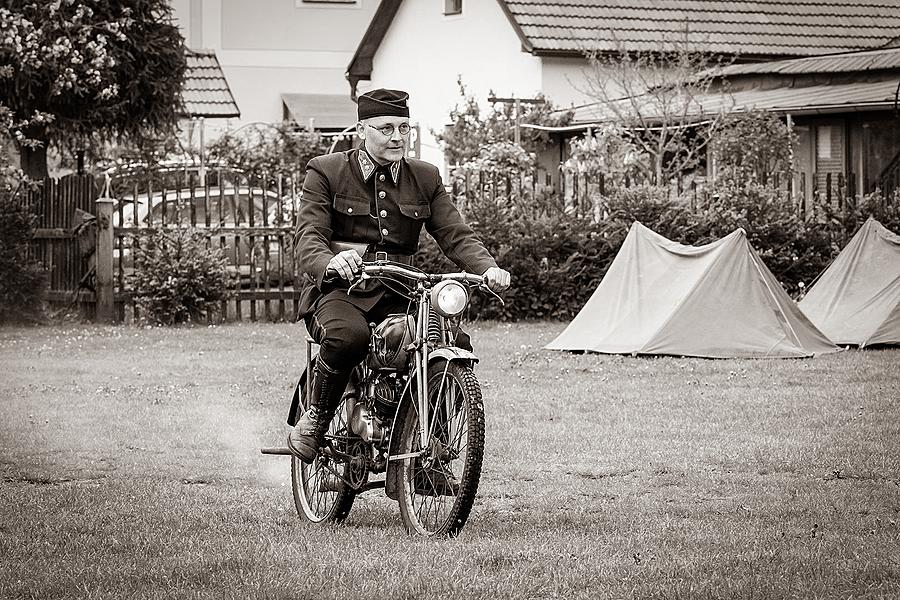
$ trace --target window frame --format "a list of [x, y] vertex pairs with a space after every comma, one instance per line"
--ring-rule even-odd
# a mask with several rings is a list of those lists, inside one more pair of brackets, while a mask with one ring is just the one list
[[463, 0], [444, 0], [443, 16], [458, 16], [462, 15], [463, 11]]
[[362, 4], [362, 0], [295, 0], [294, 4], [296, 8], [351, 8], [361, 8]]

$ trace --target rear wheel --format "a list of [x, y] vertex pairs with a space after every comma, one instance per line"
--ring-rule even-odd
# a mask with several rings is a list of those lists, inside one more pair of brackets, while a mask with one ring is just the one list
[[[399, 501], [403, 522], [409, 532], [429, 536], [456, 535], [463, 527], [470, 513], [476, 495], [481, 473], [484, 448], [484, 411], [480, 386], [471, 368], [458, 362], [439, 361], [430, 366], [428, 372], [428, 415], [420, 415], [417, 401], [407, 402], [402, 419], [399, 455], [416, 454], [401, 460], [398, 476]], [[420, 433], [426, 428], [430, 433], [427, 445], [423, 447]]]
[[[341, 522], [346, 518], [352, 507], [356, 493], [348, 484], [351, 474], [351, 466], [346, 462], [339, 462], [321, 452], [312, 463], [304, 463], [293, 455], [291, 466], [293, 496], [298, 514], [306, 520], [314, 523], [327, 522]], [[345, 404], [342, 400], [330, 425], [326, 438], [337, 449], [344, 451], [353, 441], [349, 434]]]

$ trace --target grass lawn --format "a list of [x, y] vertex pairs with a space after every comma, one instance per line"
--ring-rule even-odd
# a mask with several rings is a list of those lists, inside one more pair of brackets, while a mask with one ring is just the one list
[[467, 526], [456, 540], [421, 540], [404, 534], [397, 505], [375, 490], [360, 497], [343, 526], [311, 526], [299, 521], [291, 499], [288, 457], [259, 455], [260, 446], [281, 445], [288, 430], [284, 422], [292, 385], [304, 363], [304, 331], [297, 325], [267, 324], [173, 329], [89, 326], [0, 328], [0, 598], [523, 598], [900, 598], [900, 349], [845, 352], [809, 360], [714, 360], [561, 354], [540, 350], [564, 325], [555, 323], [510, 325], [486, 323], [470, 328], [482, 362], [476, 371], [486, 391], [487, 447], [479, 495]]

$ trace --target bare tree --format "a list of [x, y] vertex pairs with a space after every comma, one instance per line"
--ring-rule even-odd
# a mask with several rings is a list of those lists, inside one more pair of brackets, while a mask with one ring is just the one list
[[698, 168], [705, 156], [705, 149], [721, 125], [733, 102], [727, 91], [727, 85], [717, 77], [718, 70], [728, 62], [725, 58], [700, 51], [691, 44], [689, 32], [687, 26], [678, 40], [662, 42], [654, 51], [630, 51], [617, 39], [615, 51], [585, 50], [590, 65], [585, 92], [597, 100], [597, 119], [617, 125], [623, 136], [646, 156], [640, 163], [642, 173], [650, 183], [663, 184], [678, 175]]

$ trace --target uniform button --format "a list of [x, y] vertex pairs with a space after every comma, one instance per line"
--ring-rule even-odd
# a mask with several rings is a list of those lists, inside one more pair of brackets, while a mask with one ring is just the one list
[[378, 195], [379, 195], [379, 198], [384, 199], [386, 196], [386, 192], [384, 191], [380, 191]]
[[386, 236], [389, 233], [387, 229], [385, 228], [381, 230], [381, 233]]
[[418, 216], [418, 211], [414, 211], [414, 216]]
[[385, 210], [381, 210], [380, 213], [380, 217], [384, 218], [387, 217], [387, 211]]
[[385, 181], [385, 176], [383, 173], [379, 175], [379, 181]]
[[353, 211], [352, 207], [348, 207], [347, 210], [348, 213], [352, 213]]

